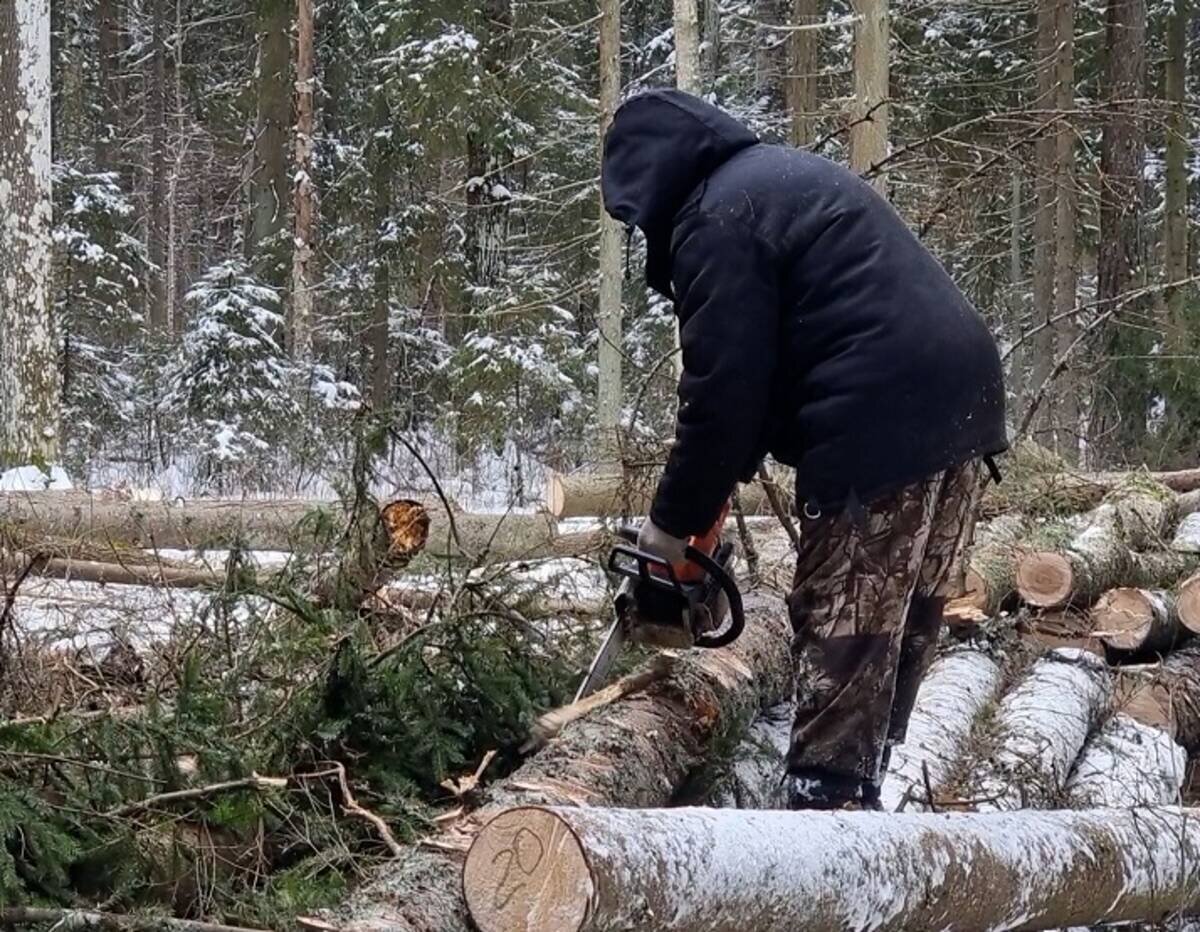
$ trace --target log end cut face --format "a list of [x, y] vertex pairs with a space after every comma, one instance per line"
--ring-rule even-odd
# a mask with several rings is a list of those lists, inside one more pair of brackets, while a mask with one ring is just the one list
[[1057, 552], [1037, 552], [1028, 555], [1019, 562], [1016, 571], [1017, 589], [1025, 601], [1032, 606], [1044, 608], [1058, 607], [1067, 603], [1073, 590], [1073, 569], [1067, 558]]
[[394, 560], [409, 560], [424, 548], [428, 539], [430, 528], [430, 518], [426, 507], [420, 502], [405, 499], [391, 502], [384, 507], [381, 513], [381, 519], [389, 540], [389, 557]]
[[516, 808], [500, 814], [481, 831], [470, 848], [463, 874], [464, 893], [470, 913], [482, 932], [578, 932], [587, 920], [596, 891], [581, 843], [567, 823], [550, 811], [536, 808]]
[[985, 611], [989, 602], [989, 594], [987, 580], [974, 568], [968, 568], [965, 575], [963, 596], [957, 601], [966, 606]]
[[1136, 650], [1144, 644], [1149, 636], [1154, 623], [1154, 607], [1146, 593], [1136, 588], [1119, 588], [1105, 593], [1093, 608], [1091, 613], [1096, 636], [1114, 648], [1121, 650]]
[[1200, 573], [1191, 577], [1180, 586], [1177, 598], [1177, 610], [1180, 622], [1189, 630], [1196, 633], [1200, 633]]

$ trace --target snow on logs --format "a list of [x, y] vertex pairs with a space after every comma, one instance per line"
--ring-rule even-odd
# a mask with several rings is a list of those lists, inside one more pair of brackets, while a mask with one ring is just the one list
[[479, 833], [467, 858], [462, 880], [470, 916], [481, 932], [591, 932], [632, 928], [644, 932], [693, 932], [716, 929], [753, 929], [757, 932], [942, 929], [975, 932], [1000, 928], [1027, 930], [1149, 920], [1200, 909], [1200, 813], [1178, 808], [973, 814], [758, 812], [700, 809], [644, 810], [522, 807], [499, 814]]
[[999, 664], [985, 652], [977, 649], [963, 649], [944, 654], [934, 661], [919, 690], [904, 742], [893, 749], [889, 768], [881, 789], [881, 801], [884, 809], [890, 811], [916, 808], [945, 787], [961, 757], [975, 722], [994, 699], [1001, 685], [1002, 672]]
[[1127, 808], [1141, 806], [1172, 805], [1180, 803], [1187, 765], [1187, 753], [1164, 729], [1143, 723], [1122, 711], [1110, 717], [1085, 745], [1065, 786], [1066, 797], [1079, 808]]

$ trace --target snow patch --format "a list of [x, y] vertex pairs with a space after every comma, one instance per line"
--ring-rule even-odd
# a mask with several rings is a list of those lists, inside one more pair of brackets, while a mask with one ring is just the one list
[[9, 469], [0, 474], [0, 491], [11, 492], [67, 491], [75, 488], [63, 467], [57, 465], [46, 468], [33, 465], [28, 465]]

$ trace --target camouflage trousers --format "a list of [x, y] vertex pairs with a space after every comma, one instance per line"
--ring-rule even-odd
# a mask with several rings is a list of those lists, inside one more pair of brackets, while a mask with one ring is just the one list
[[877, 794], [891, 745], [902, 742], [921, 680], [928, 669], [942, 622], [944, 602], [961, 585], [963, 553], [971, 537], [981, 483], [979, 463], [971, 463], [946, 471], [870, 504], [862, 513], [802, 519], [802, 546], [789, 603], [796, 668], [796, 711], [787, 766], [794, 786], [824, 786], [824, 795], [852, 799]]

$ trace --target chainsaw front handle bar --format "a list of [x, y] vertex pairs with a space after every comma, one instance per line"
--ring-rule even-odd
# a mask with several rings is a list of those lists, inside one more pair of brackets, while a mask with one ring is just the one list
[[744, 608], [740, 591], [734, 580], [725, 569], [708, 555], [689, 545], [685, 548], [685, 558], [697, 564], [715, 579], [727, 597], [730, 615], [730, 623], [724, 630], [701, 635], [696, 638], [695, 645], [702, 648], [718, 648], [727, 646], [735, 641], [743, 632], [745, 624]]

